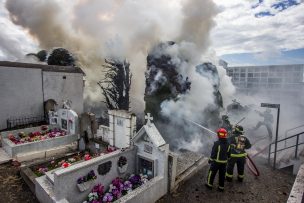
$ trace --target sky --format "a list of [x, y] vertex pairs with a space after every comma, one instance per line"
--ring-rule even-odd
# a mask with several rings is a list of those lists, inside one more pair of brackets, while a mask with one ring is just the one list
[[[218, 56], [228, 62], [229, 66], [242, 65], [257, 65], [290, 64], [304, 64], [304, 0], [213, 0], [217, 7], [217, 14], [214, 19], [215, 25], [212, 29], [210, 35], [211, 42], [208, 49], [213, 52]], [[0, 0], [0, 60], [14, 60], [23, 54], [38, 51], [37, 42], [29, 36], [25, 30], [11, 22], [7, 11], [4, 4], [6, 0]], [[20, 51], [16, 53], [16, 47]]]
[[219, 7], [218, 14], [215, 19], [216, 23], [215, 27], [211, 32], [212, 45], [218, 56], [227, 61], [229, 65], [249, 65], [303, 64], [304, 60], [304, 7], [303, 0], [233, 0], [229, 1], [225, 0], [213, 0]]

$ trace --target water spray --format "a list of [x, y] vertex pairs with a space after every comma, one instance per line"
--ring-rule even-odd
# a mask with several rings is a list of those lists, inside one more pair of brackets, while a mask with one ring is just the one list
[[191, 120], [184, 118], [185, 120], [190, 122], [203, 129], [211, 133], [212, 134], [216, 135], [216, 133], [209, 129]]
[[236, 123], [235, 126], [242, 122], [244, 120], [245, 120], [246, 117], [244, 117]]

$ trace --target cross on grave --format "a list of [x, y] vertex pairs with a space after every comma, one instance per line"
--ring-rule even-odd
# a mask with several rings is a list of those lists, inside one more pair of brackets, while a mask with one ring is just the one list
[[153, 117], [149, 116], [152, 114], [148, 113], [147, 114], [145, 117], [145, 118], [147, 121], [146, 125], [147, 124], [149, 126], [151, 126], [151, 121], [153, 121]]

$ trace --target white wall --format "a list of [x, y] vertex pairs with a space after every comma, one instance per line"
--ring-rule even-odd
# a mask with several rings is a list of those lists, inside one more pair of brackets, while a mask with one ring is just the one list
[[42, 80], [41, 77], [41, 69], [20, 68], [8, 67], [1, 67], [0, 70], [0, 129], [6, 129], [6, 119], [14, 117], [31, 116], [40, 116], [44, 114], [43, 107]]
[[[44, 71], [43, 74], [44, 97], [45, 101], [49, 99], [53, 99], [57, 102], [59, 106], [62, 106], [62, 101], [65, 100], [70, 100], [72, 101], [71, 108], [72, 109], [80, 115], [83, 111], [83, 89], [84, 91], [83, 82], [83, 75], [80, 73], [76, 73], [54, 72], [48, 72]], [[65, 75], [66, 79], [62, 79]]]
[[110, 110], [108, 111], [109, 117], [109, 137], [110, 143], [111, 145], [111, 140], [113, 140], [112, 142], [115, 147], [120, 148], [125, 148], [130, 146], [130, 140], [134, 133], [135, 133], [136, 125], [136, 117], [131, 114], [130, 112], [123, 110]]

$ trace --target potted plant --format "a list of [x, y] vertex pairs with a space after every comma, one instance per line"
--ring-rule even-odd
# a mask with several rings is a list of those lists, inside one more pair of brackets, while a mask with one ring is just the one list
[[118, 165], [118, 169], [119, 173], [125, 173], [127, 170], [128, 165], [127, 160], [127, 158], [123, 156], [121, 156], [120, 158], [119, 156]]

